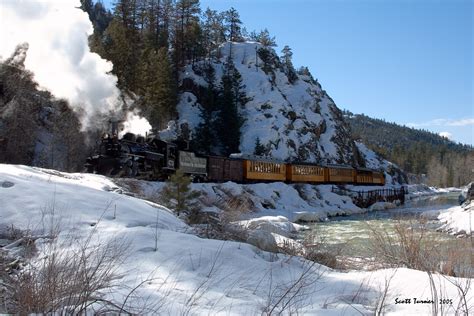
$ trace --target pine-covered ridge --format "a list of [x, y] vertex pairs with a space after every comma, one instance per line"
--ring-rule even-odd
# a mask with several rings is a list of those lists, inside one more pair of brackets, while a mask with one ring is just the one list
[[456, 143], [435, 133], [405, 126], [379, 119], [369, 117], [363, 114], [354, 114], [344, 109], [344, 118], [350, 125], [354, 139], [362, 142], [386, 159], [397, 164], [405, 171], [417, 175], [426, 175], [428, 184], [440, 186], [459, 186], [464, 185], [472, 181], [474, 161], [474, 150], [472, 146]]

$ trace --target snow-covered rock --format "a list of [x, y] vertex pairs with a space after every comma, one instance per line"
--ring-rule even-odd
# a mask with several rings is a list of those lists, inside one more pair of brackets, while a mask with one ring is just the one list
[[438, 217], [439, 220], [444, 223], [440, 229], [448, 232], [455, 235], [464, 236], [469, 236], [473, 234], [474, 230], [474, 200], [472, 201], [468, 201], [462, 205], [453, 207], [446, 210], [440, 213]]
[[299, 231], [307, 228], [307, 227], [290, 222], [286, 217], [282, 216], [265, 216], [261, 217], [255, 218], [249, 220], [237, 222], [245, 229], [256, 230], [261, 230], [287, 237], [293, 236]]
[[246, 241], [250, 244], [251, 244], [262, 250], [272, 252], [278, 252], [278, 244], [275, 238], [275, 235], [270, 232], [262, 230], [251, 230]]
[[[227, 43], [220, 47], [221, 57], [219, 62], [211, 62], [216, 74], [215, 86], [219, 85], [224, 63], [228, 57], [231, 44], [234, 65], [241, 75], [245, 93], [248, 101], [240, 111], [246, 121], [241, 129], [240, 153], [253, 154], [257, 138], [265, 148], [267, 155], [280, 160], [291, 160], [322, 163], [334, 163], [354, 165], [366, 164], [372, 168], [383, 168], [387, 165], [370, 150], [355, 143], [352, 139], [349, 127], [344, 120], [342, 113], [331, 98], [317, 81], [306, 75], [298, 75], [298, 80], [290, 84], [275, 52], [270, 47], [270, 52], [274, 57], [270, 69], [265, 72], [262, 66], [263, 62], [256, 52], [262, 48], [261, 44], [253, 42]], [[181, 75], [182, 91], [178, 107], [179, 121], [187, 122], [192, 131], [198, 126], [201, 120], [199, 115], [202, 107], [201, 103], [200, 88], [209, 86], [203, 76], [202, 66], [210, 64], [208, 60], [186, 66]]]
[[392, 209], [398, 206], [394, 203], [388, 202], [377, 202], [375, 203], [369, 207], [369, 211], [374, 211], [383, 210]]

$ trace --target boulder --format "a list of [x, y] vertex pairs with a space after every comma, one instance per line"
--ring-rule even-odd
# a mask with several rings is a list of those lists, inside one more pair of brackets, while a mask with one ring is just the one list
[[466, 198], [467, 201], [471, 201], [474, 200], [474, 182], [471, 182], [468, 189], [467, 193]]
[[278, 245], [274, 235], [271, 233], [266, 231], [260, 230], [254, 230], [250, 231], [247, 239], [247, 243], [251, 244], [262, 250], [276, 253], [277, 251], [278, 253]]

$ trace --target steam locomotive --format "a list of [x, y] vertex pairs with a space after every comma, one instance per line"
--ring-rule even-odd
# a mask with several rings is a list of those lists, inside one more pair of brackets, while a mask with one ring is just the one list
[[241, 155], [233, 155], [229, 157], [211, 156], [202, 157], [197, 155], [179, 143], [166, 142], [152, 135], [145, 137], [127, 133], [121, 138], [117, 137], [117, 123], [112, 123], [112, 134], [105, 134], [100, 141], [97, 152], [87, 159], [86, 166], [88, 172], [120, 177], [130, 177], [157, 180], [165, 180], [178, 169], [190, 177], [195, 182], [219, 182], [232, 181], [240, 183], [275, 181], [282, 181], [290, 183], [300, 182], [318, 184], [329, 183], [342, 184], [385, 185], [385, 177], [383, 171], [340, 165], [327, 165], [323, 166], [307, 163], [288, 163], [261, 157]]
[[165, 180], [179, 168], [186, 174], [192, 177], [193, 181], [199, 182], [205, 180], [207, 176], [207, 160], [203, 157], [196, 157], [193, 152], [183, 150], [179, 150], [179, 144], [164, 141], [152, 135], [146, 137], [129, 133], [125, 133], [122, 138], [118, 138], [118, 122], [112, 122], [112, 130], [111, 134], [104, 134], [100, 142], [96, 153], [88, 158], [85, 165], [87, 172], [119, 177], [132, 177], [157, 180]]

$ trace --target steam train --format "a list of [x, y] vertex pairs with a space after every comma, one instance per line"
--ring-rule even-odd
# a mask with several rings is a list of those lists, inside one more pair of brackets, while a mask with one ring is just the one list
[[105, 134], [100, 141], [97, 152], [87, 159], [86, 166], [88, 172], [121, 177], [132, 177], [157, 180], [165, 180], [178, 169], [190, 177], [195, 182], [219, 182], [232, 181], [240, 183], [266, 182], [281, 181], [291, 183], [306, 183], [321, 184], [325, 183], [371, 185], [385, 185], [384, 173], [376, 170], [339, 165], [327, 165], [323, 166], [307, 163], [288, 163], [256, 156], [233, 155], [229, 157], [213, 156], [199, 156], [188, 150], [182, 150], [183, 146], [179, 144], [164, 141], [152, 136], [148, 137], [138, 136], [128, 132], [121, 138], [117, 137], [116, 128], [112, 127], [112, 135]]

